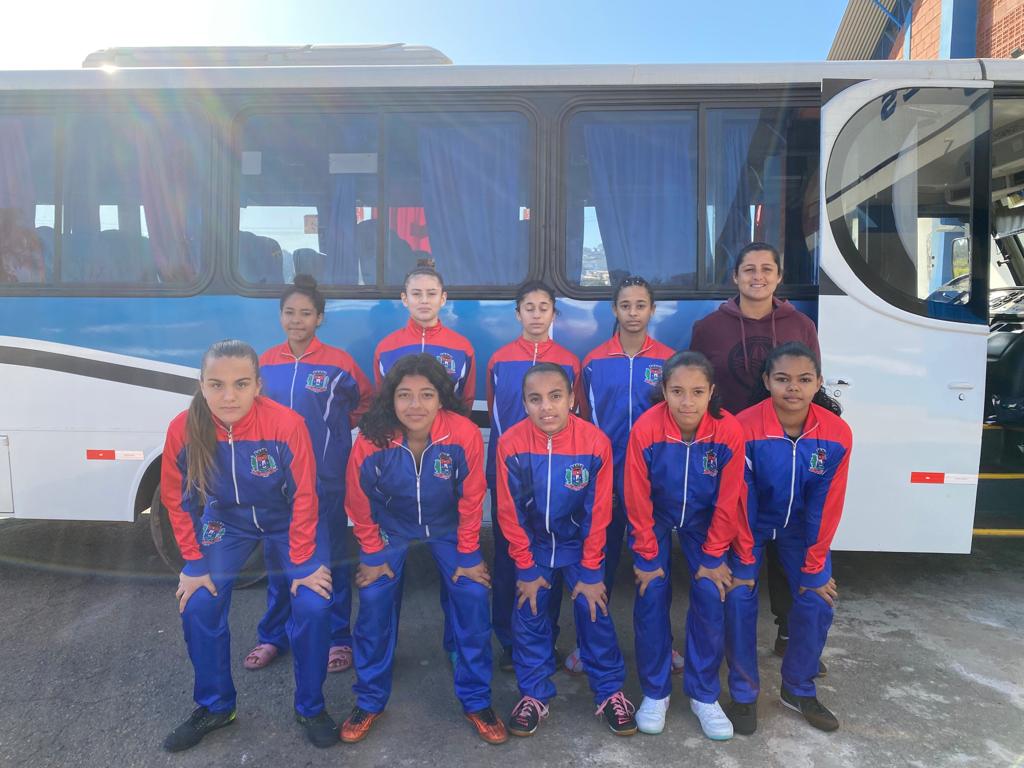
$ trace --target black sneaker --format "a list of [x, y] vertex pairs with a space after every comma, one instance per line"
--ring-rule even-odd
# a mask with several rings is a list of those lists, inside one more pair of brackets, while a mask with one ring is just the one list
[[[776, 656], [780, 657], [784, 657], [788, 644], [788, 636], [782, 634], [781, 627], [776, 637], [773, 651]], [[819, 657], [818, 666], [818, 671], [815, 677], [825, 677], [827, 674], [827, 667]]]
[[205, 707], [198, 707], [193, 711], [188, 719], [173, 730], [164, 740], [163, 747], [167, 752], [178, 752], [191, 748], [200, 742], [204, 736], [212, 731], [230, 725], [236, 721], [236, 710], [218, 713], [212, 712]]
[[610, 729], [616, 736], [630, 736], [635, 734], [638, 728], [635, 718], [635, 706], [625, 697], [624, 692], [620, 691], [604, 701], [598, 708], [595, 714], [603, 714]]
[[756, 703], [742, 703], [733, 701], [724, 707], [724, 712], [733, 725], [734, 733], [742, 735], [752, 735], [757, 729]]
[[817, 729], [824, 731], [836, 731], [839, 727], [839, 723], [835, 715], [818, 701], [816, 697], [798, 696], [790, 692], [783, 686], [781, 690], [781, 700], [784, 706], [801, 713], [807, 722]]
[[521, 737], [531, 736], [537, 730], [540, 720], [548, 716], [548, 707], [538, 700], [529, 696], [523, 696], [512, 711], [507, 729], [510, 734]]
[[511, 648], [503, 648], [498, 664], [499, 670], [503, 672], [514, 672], [515, 668]]
[[307, 740], [317, 748], [328, 748], [338, 743], [339, 739], [338, 726], [324, 709], [318, 714], [312, 717], [305, 717], [296, 712], [295, 719], [304, 729]]

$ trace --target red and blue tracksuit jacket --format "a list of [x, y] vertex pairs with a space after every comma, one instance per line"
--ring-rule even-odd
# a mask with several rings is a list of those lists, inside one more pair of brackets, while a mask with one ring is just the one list
[[550, 437], [527, 419], [508, 429], [498, 441], [498, 519], [520, 579], [530, 581], [541, 575], [536, 565], [554, 569], [579, 563], [586, 583], [597, 583], [603, 579], [605, 531], [611, 519], [612, 474], [610, 442], [600, 430], [570, 413], [567, 427]]
[[269, 349], [259, 358], [263, 394], [297, 412], [306, 422], [315, 455], [319, 480], [323, 491], [343, 492], [347, 462], [352, 443], [351, 432], [367, 409], [373, 396], [372, 386], [350, 355], [342, 350], [322, 343], [315, 336], [304, 354], [298, 357], [293, 354], [287, 342]]
[[486, 390], [491, 426], [491, 435], [488, 445], [486, 477], [489, 487], [496, 487], [496, 460], [498, 440], [506, 430], [526, 418], [526, 412], [523, 404], [522, 385], [526, 372], [535, 364], [549, 362], [562, 366], [569, 377], [577, 403], [581, 401], [580, 366], [578, 358], [566, 349], [549, 339], [543, 342], [531, 342], [521, 337], [495, 351], [487, 366]]
[[435, 538], [457, 534], [457, 566], [471, 567], [481, 563], [479, 537], [486, 486], [483, 469], [483, 443], [479, 429], [466, 417], [440, 409], [431, 428], [429, 441], [418, 465], [401, 432], [392, 435], [384, 448], [379, 447], [361, 435], [357, 438], [348, 463], [345, 508], [361, 547], [363, 563], [376, 566], [386, 562], [387, 536], [394, 535], [408, 540]]
[[581, 414], [599, 427], [608, 437], [612, 445], [614, 464], [614, 487], [617, 494], [623, 494], [624, 461], [630, 431], [636, 421], [651, 405], [651, 396], [660, 386], [663, 364], [675, 351], [648, 336], [639, 353], [632, 357], [623, 352], [618, 333], [595, 349], [584, 358], [582, 373], [584, 397], [581, 403]]
[[[741, 412], [737, 417], [743, 429], [746, 446], [745, 482], [747, 487], [745, 513], [739, 517], [738, 546], [740, 552], [770, 539], [794, 536], [803, 540], [806, 553], [800, 576], [800, 587], [815, 588], [825, 585], [831, 577], [831, 568], [827, 556], [842, 514], [852, 443], [852, 433], [846, 422], [825, 408], [811, 404], [802, 433], [796, 440], [791, 440], [782, 428], [771, 400], [767, 399]], [[738, 578], [755, 578], [754, 568], [741, 565], [733, 571]]]
[[376, 386], [380, 387], [382, 379], [396, 362], [406, 355], [422, 353], [433, 355], [443, 366], [455, 383], [455, 393], [465, 404], [468, 412], [472, 410], [475, 395], [476, 377], [475, 353], [471, 344], [466, 338], [443, 325], [440, 320], [432, 327], [424, 328], [410, 318], [407, 325], [391, 333], [379, 342], [374, 352], [374, 374]]
[[196, 528], [200, 507], [196, 490], [186, 487], [187, 411], [181, 413], [170, 423], [162, 456], [161, 477], [161, 499], [168, 512], [173, 530], [185, 563], [183, 573], [196, 577], [209, 572], [200, 545], [208, 538], [225, 536], [224, 523], [255, 534], [288, 531], [290, 563], [285, 564], [289, 579], [305, 578], [323, 564], [314, 556], [318, 509], [316, 489], [316, 466], [306, 425], [297, 413], [261, 395], [246, 415], [231, 427], [226, 427], [215, 419], [217, 442], [215, 461], [202, 513], [204, 541], [198, 541]]
[[[680, 429], [665, 402], [661, 402], [639, 417], [630, 435], [625, 464], [625, 502], [633, 534], [634, 564], [641, 570], [649, 571], [658, 569], [658, 531], [678, 529], [694, 533], [704, 539], [700, 562], [710, 569], [723, 563], [736, 534], [739, 523], [740, 497], [744, 492], [744, 446], [742, 429], [735, 417], [724, 411], [718, 420], [706, 413], [699, 424], [693, 442], [683, 442]], [[737, 552], [741, 561], [753, 565], [753, 555], [750, 548]]]

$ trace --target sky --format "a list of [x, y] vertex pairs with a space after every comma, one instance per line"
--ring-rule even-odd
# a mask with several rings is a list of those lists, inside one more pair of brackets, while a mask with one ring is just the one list
[[0, 47], [0, 69], [76, 69], [89, 52], [115, 46], [340, 44], [398, 42], [432, 46], [444, 52], [455, 64], [578, 64], [788, 61], [825, 59], [846, 6], [846, 0], [738, 0], [711, 2], [696, 0], [633, 0], [613, 3], [600, 0], [518, 0], [511, 2], [460, 0], [254, 0], [132, 0], [53, 0], [44, 4], [46, 23], [40, 23], [40, 3], [27, 0], [10, 0], [4, 10], [5, 43]]

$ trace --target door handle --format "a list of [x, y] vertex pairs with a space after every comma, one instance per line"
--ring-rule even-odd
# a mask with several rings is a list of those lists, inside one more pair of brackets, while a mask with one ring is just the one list
[[853, 381], [846, 377], [827, 378], [825, 383], [829, 386], [853, 386]]
[[968, 382], [954, 381], [947, 384], [948, 388], [952, 390], [971, 390], [975, 388], [975, 384]]

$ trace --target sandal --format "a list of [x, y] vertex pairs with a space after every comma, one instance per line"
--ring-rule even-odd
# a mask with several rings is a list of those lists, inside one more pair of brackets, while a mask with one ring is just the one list
[[270, 664], [279, 654], [279, 650], [275, 645], [267, 643], [260, 643], [252, 649], [245, 658], [243, 666], [248, 670], [258, 670], [263, 668]]
[[353, 656], [352, 647], [345, 645], [340, 646], [334, 646], [330, 647], [327, 669], [329, 673], [349, 671], [353, 664]]

